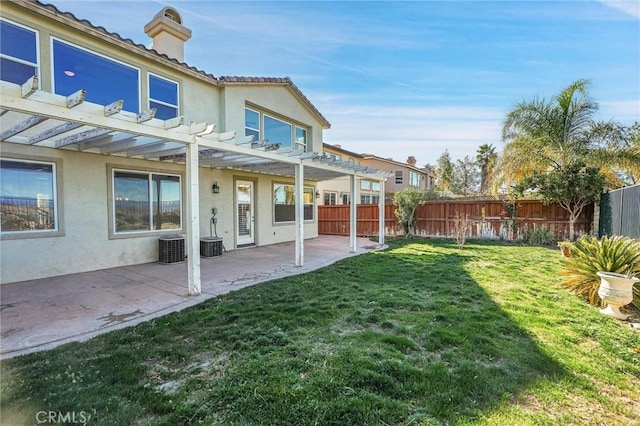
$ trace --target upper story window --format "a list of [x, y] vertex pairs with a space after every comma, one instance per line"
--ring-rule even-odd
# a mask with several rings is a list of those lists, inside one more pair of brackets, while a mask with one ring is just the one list
[[395, 171], [395, 184], [403, 184], [403, 172], [402, 170], [399, 170]]
[[109, 104], [120, 99], [124, 100], [123, 110], [138, 113], [140, 109], [139, 73], [138, 69], [106, 57], [56, 39], [52, 39], [54, 93], [67, 96], [81, 89], [86, 89], [86, 101], [104, 105]]
[[0, 161], [0, 230], [1, 234], [40, 232], [45, 231], [54, 232], [58, 230], [56, 180], [56, 162], [31, 161], [3, 158]]
[[296, 126], [295, 129], [295, 140], [296, 144], [294, 148], [306, 151], [307, 141], [307, 130]]
[[281, 144], [281, 147], [292, 147], [292, 125], [281, 120], [265, 115], [264, 116], [263, 120], [264, 124], [264, 139], [270, 143], [277, 143]]
[[420, 185], [420, 176], [417, 172], [411, 171], [409, 173], [409, 185], [417, 187], [421, 186]]
[[138, 232], [168, 230], [176, 230], [181, 229], [181, 187], [180, 176], [144, 172], [113, 170], [113, 195], [114, 229], [116, 233]]
[[149, 108], [156, 108], [155, 118], [165, 120], [176, 117], [179, 115], [178, 95], [179, 91], [178, 83], [171, 80], [149, 73], [148, 78]]
[[253, 135], [255, 141], [263, 140], [271, 144], [279, 143], [281, 147], [289, 147], [306, 151], [308, 140], [307, 129], [295, 125], [291, 123], [257, 111], [249, 108], [245, 108], [245, 136]]
[[360, 189], [368, 191], [371, 190], [371, 183], [373, 182], [366, 180], [361, 180], [360, 183]]
[[31, 77], [38, 74], [38, 33], [30, 28], [4, 20], [0, 20], [0, 79], [6, 81], [17, 84], [23, 84]]
[[245, 111], [245, 136], [254, 136], [254, 141], [260, 140], [260, 116], [259, 112], [246, 108]]

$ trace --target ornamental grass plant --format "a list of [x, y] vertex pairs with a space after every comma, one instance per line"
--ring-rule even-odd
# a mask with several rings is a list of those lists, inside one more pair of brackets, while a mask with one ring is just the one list
[[[584, 298], [592, 305], [601, 305], [601, 300], [598, 294], [600, 282], [597, 272], [610, 272], [633, 276], [640, 273], [640, 240], [634, 239], [624, 236], [606, 236], [599, 240], [592, 236], [583, 236], [570, 246], [571, 257], [565, 258], [565, 265], [562, 271], [564, 285], [571, 291]], [[634, 289], [634, 297], [633, 304], [640, 309], [640, 288], [636, 285]]]

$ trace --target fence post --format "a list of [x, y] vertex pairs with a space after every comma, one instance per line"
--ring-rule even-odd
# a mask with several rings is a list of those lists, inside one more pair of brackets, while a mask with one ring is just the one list
[[449, 236], [450, 235], [449, 224], [449, 208], [450, 204], [451, 203], [447, 202], [445, 204], [445, 236]]

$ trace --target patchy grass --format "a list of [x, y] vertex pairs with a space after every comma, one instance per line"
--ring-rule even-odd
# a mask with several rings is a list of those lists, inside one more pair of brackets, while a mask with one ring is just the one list
[[390, 240], [390, 249], [345, 260], [316, 272], [273, 281], [222, 296], [185, 310], [134, 327], [109, 333], [84, 343], [69, 344], [56, 349], [2, 362], [1, 424], [34, 424], [38, 411], [84, 413], [90, 424], [301, 424], [503, 425], [508, 424], [631, 424], [638, 421], [640, 401], [640, 333], [602, 315], [561, 288], [556, 277], [561, 262], [556, 250], [471, 241], [460, 252], [450, 240]]

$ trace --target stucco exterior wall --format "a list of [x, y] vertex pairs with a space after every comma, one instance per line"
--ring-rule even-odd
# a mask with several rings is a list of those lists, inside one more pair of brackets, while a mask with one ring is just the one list
[[263, 112], [270, 113], [276, 117], [308, 129], [307, 138], [307, 151], [314, 152], [322, 152], [322, 123], [308, 109], [304, 108], [302, 104], [286, 86], [262, 85], [257, 84], [244, 86], [234, 85], [227, 85], [222, 89], [221, 100], [225, 127], [227, 131], [235, 130], [243, 137], [245, 126], [244, 116], [245, 106], [249, 105]]
[[[4, 157], [25, 159], [60, 160], [62, 171], [58, 173], [62, 190], [58, 200], [58, 208], [62, 213], [61, 224], [65, 235], [34, 238], [4, 239], [0, 243], [0, 283], [6, 283], [156, 261], [158, 260], [158, 238], [164, 234], [184, 234], [185, 208], [183, 199], [183, 229], [156, 233], [152, 236], [120, 235], [110, 239], [108, 213], [112, 206], [109, 194], [109, 166], [132, 170], [162, 171], [182, 175], [183, 195], [185, 187], [184, 165], [56, 149], [9, 144], [2, 144], [2, 153]], [[229, 170], [222, 171], [204, 167], [199, 169], [200, 181], [200, 237], [210, 236], [211, 208], [216, 207], [218, 211], [217, 233], [228, 251], [235, 249], [234, 179], [253, 180], [256, 191], [256, 245], [266, 245], [295, 239], [295, 227], [294, 223], [278, 224], [273, 223], [273, 206], [272, 189], [274, 181], [294, 184], [292, 179], [275, 177], [268, 175], [240, 173]], [[317, 237], [316, 211], [313, 220], [305, 222], [305, 238]], [[221, 188], [220, 194], [212, 194], [211, 185], [216, 180]], [[311, 187], [314, 182], [305, 182]]]
[[[158, 261], [158, 238], [164, 234], [115, 236], [109, 228], [109, 212], [112, 206], [109, 190], [111, 183], [110, 167], [180, 174], [182, 178], [183, 229], [169, 231], [165, 234], [184, 234], [186, 225], [185, 186], [185, 165], [174, 163], [81, 152], [70, 149], [57, 149], [2, 142], [1, 155], [14, 158], [59, 161], [61, 165], [57, 175], [61, 189], [58, 204], [62, 234], [36, 238], [4, 238], [0, 242], [0, 284], [149, 262]], [[308, 129], [308, 150], [321, 152], [323, 124], [290, 88], [278, 85], [219, 86], [216, 81], [176, 65], [167, 64], [155, 58], [153, 53], [143, 52], [121, 41], [107, 41], [96, 30], [83, 28], [81, 24], [60, 23], [66, 18], [29, 13], [29, 8], [42, 10], [38, 5], [26, 3], [24, 8], [3, 1], [2, 17], [36, 30], [39, 34], [39, 59], [40, 89], [51, 92], [53, 87], [52, 76], [51, 36], [140, 68], [140, 109], [148, 109], [147, 76], [150, 72], [178, 82], [180, 86], [179, 109], [186, 122], [205, 122], [218, 124], [218, 132], [236, 130], [240, 136], [244, 135], [244, 107], [249, 103]], [[295, 223], [275, 224], [273, 216], [273, 182], [294, 183], [293, 178], [201, 167], [199, 171], [200, 237], [208, 237], [211, 231], [210, 220], [214, 206], [218, 211], [217, 233], [228, 251], [236, 248], [235, 183], [237, 179], [252, 180], [255, 186], [255, 245], [264, 245], [295, 240]], [[305, 238], [317, 237], [317, 208], [312, 221], [306, 221], [304, 226]], [[212, 182], [219, 182], [220, 194], [212, 194]], [[305, 182], [307, 186], [317, 187], [314, 182]]]
[[30, 14], [26, 11], [8, 2], [2, 2], [2, 17], [9, 20], [38, 31], [39, 47], [39, 67], [40, 89], [49, 92], [53, 92], [51, 37], [64, 41], [107, 57], [130, 65], [139, 69], [140, 89], [139, 109], [144, 110], [149, 108], [147, 81], [148, 74], [152, 73], [179, 83], [180, 89], [179, 105], [180, 115], [184, 115], [185, 123], [206, 121], [220, 125], [221, 121], [220, 112], [220, 89], [204, 76], [197, 77], [185, 72], [181, 69], [163, 65], [157, 61], [140, 54], [137, 48], [128, 45], [122, 46], [109, 42], [104, 37], [93, 37], [86, 31], [82, 31], [45, 18], [37, 14]]

